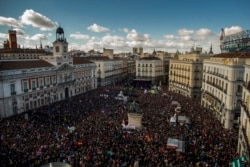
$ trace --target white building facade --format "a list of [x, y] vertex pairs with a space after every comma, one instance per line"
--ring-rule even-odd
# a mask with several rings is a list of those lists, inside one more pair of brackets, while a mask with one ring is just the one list
[[239, 130], [239, 134], [237, 151], [240, 155], [241, 156], [246, 156], [248, 162], [250, 162], [250, 61], [249, 58], [246, 62], [245, 66], [244, 79], [243, 90], [242, 94], [243, 94], [242, 98], [241, 109], [240, 121]]
[[226, 129], [232, 129], [233, 127], [237, 128], [240, 114], [240, 107], [242, 96], [242, 90], [244, 69], [244, 65], [246, 60], [250, 58], [250, 55], [246, 53], [242, 53], [238, 52], [239, 53], [223, 53], [215, 55], [208, 60], [204, 60], [203, 75], [202, 90], [202, 94], [201, 105], [209, 111], [211, 111]]
[[136, 60], [136, 79], [148, 80], [152, 80], [151, 81], [153, 85], [159, 85], [162, 81], [163, 83], [164, 77], [164, 65], [163, 60], [159, 59], [161, 58], [153, 57], [145, 57], [138, 60]]
[[96, 65], [96, 70], [97, 84], [98, 86], [102, 86], [111, 85], [111, 84], [115, 85], [115, 83], [122, 81], [124, 78], [125, 80], [125, 74], [127, 75], [126, 71], [123, 69], [127, 69], [127, 67], [124, 67], [124, 63], [123, 60], [108, 60], [110, 59], [104, 60], [99, 60], [95, 59], [97, 60], [90, 60], [93, 61]]
[[0, 117], [7, 117], [46, 105], [50, 105], [52, 102], [63, 100], [96, 88], [97, 87], [96, 72], [96, 64], [81, 57], [75, 57], [73, 58], [67, 54], [68, 49], [68, 45], [64, 36], [63, 29], [59, 27], [57, 30], [57, 40], [53, 43], [54, 51], [53, 56], [44, 56], [36, 60], [4, 60], [0, 61], [0, 112]]

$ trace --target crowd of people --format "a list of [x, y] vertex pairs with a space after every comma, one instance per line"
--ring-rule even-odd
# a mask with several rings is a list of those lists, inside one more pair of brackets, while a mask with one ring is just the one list
[[[160, 91], [156, 93], [146, 93], [142, 90], [132, 89], [123, 89], [123, 86], [115, 85], [117, 86], [99, 88], [65, 100], [11, 117], [0, 120], [0, 152], [1, 154], [0, 163], [2, 167], [33, 167], [40, 166], [53, 162], [61, 162], [70, 164], [73, 167], [152, 167], [193, 167], [197, 166], [218, 167], [224, 167], [228, 166], [230, 162], [238, 156], [236, 152], [237, 142], [237, 132], [233, 129], [229, 131], [223, 128], [219, 121], [214, 118], [213, 114], [200, 106], [200, 101], [188, 98], [176, 93], [168, 91], [167, 87], [162, 86]], [[128, 124], [128, 110], [126, 102], [115, 98], [122, 89], [124, 94], [129, 96], [127, 102], [136, 101], [143, 116], [141, 129], [123, 129], [122, 123]], [[181, 114], [190, 118], [192, 124], [188, 128], [182, 124], [171, 126], [169, 120], [175, 113], [175, 106], [170, 104], [174, 100], [179, 102], [181, 106]], [[167, 144], [168, 138], [176, 138], [185, 142], [185, 151], [179, 152], [172, 148], [168, 148]]]

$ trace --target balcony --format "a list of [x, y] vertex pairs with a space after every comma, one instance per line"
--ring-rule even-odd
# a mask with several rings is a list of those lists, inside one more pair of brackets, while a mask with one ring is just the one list
[[16, 95], [16, 93], [17, 92], [13, 91], [12, 90], [11, 95]]
[[40, 89], [43, 89], [43, 86], [40, 86]]
[[242, 96], [242, 92], [236, 92], [236, 96]]
[[227, 89], [224, 89], [223, 92], [226, 93], [227, 93]]
[[215, 100], [219, 102], [221, 102], [221, 99], [220, 99], [213, 94], [207, 91], [204, 91], [204, 93], [208, 95], [209, 97], [210, 95], [210, 98]]
[[246, 114], [249, 119], [250, 117], [250, 115], [249, 110], [248, 110], [245, 102], [241, 102], [241, 107], [243, 107], [243, 109]]
[[250, 81], [246, 82], [244, 82], [243, 85], [249, 92], [250, 90]]
[[64, 82], [58, 83], [58, 86], [70, 84], [72, 84], [77, 80], [75, 79], [71, 80], [68, 80]]
[[28, 91], [27, 87], [25, 90], [24, 88], [24, 92], [28, 92]]
[[32, 90], [36, 90], [36, 87], [33, 87]]

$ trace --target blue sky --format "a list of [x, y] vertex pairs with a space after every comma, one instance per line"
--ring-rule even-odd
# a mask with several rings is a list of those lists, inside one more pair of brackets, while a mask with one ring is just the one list
[[204, 52], [209, 50], [211, 42], [215, 53], [219, 53], [219, 37], [221, 28], [224, 28], [227, 35], [243, 30], [250, 29], [250, 12], [249, 8], [250, 4], [250, 0], [165, 0], [74, 0], [70, 1], [66, 0], [10, 0], [1, 2], [0, 11], [0, 48], [7, 37], [8, 30], [12, 28], [18, 31], [18, 42], [21, 47], [30, 48], [35, 48], [42, 40], [42, 44], [51, 46], [55, 39], [56, 28], [60, 25], [64, 30], [65, 36], [69, 44], [69, 50], [77, 49], [87, 51], [93, 49], [100, 52], [104, 48], [113, 49], [114, 53], [131, 52], [133, 47], [143, 47], [145, 52], [153, 52], [153, 50], [160, 50], [170, 52], [176, 52], [177, 49], [181, 52], [189, 51], [192, 46], [201, 46]]

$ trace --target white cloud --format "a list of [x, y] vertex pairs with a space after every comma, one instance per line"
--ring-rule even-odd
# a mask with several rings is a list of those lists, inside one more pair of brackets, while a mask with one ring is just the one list
[[164, 35], [164, 38], [169, 39], [175, 39], [175, 36], [173, 35]]
[[0, 38], [7, 39], [8, 38], [8, 34], [0, 33]]
[[198, 30], [197, 29], [196, 34], [201, 37], [206, 37], [211, 36], [216, 34], [214, 33], [210, 30], [206, 28], [202, 28]]
[[226, 27], [225, 29], [224, 27], [225, 35], [229, 35], [242, 31], [242, 28], [238, 26], [233, 26], [228, 28]]
[[189, 41], [196, 41], [196, 39], [192, 36], [190, 36], [186, 35], [188, 36], [183, 36], [179, 37], [180, 40]]
[[194, 30], [181, 29], [179, 30], [178, 31], [178, 35], [183, 36], [188, 36], [194, 33]]
[[30, 25], [34, 27], [40, 28], [42, 30], [51, 30], [56, 28], [56, 23], [52, 22], [50, 19], [45, 16], [44, 16], [41, 14], [36, 12], [31, 9], [29, 9], [24, 12], [22, 16], [20, 16], [21, 22], [26, 25]]
[[47, 40], [47, 36], [43, 34], [36, 34], [30, 37], [25, 38], [28, 40]]
[[114, 48], [118, 47], [122, 47], [126, 46], [126, 42], [124, 38], [119, 36], [114, 35], [114, 36], [108, 34], [102, 38], [102, 44], [105, 46], [116, 47]]
[[131, 31], [127, 31], [128, 35], [127, 33], [127, 39], [134, 41], [143, 42], [150, 40], [150, 38], [149, 34], [141, 34], [137, 33], [137, 31], [133, 29]]
[[125, 29], [124, 27], [123, 32], [128, 33], [129, 33], [129, 31], [126, 27]]
[[94, 32], [105, 32], [109, 31], [109, 29], [105, 27], [103, 27], [94, 23], [94, 24], [88, 27], [87, 29]]
[[13, 18], [8, 17], [10, 18], [8, 18], [0, 16], [0, 25], [6, 25], [16, 27], [21, 27], [21, 26], [20, 22]]
[[21, 36], [25, 36], [25, 33], [22, 29], [16, 28], [13, 29], [16, 31], [17, 35]]
[[74, 34], [70, 34], [70, 38], [71, 37], [75, 39], [84, 39], [85, 40], [90, 38], [89, 35], [82, 34], [78, 32]]

